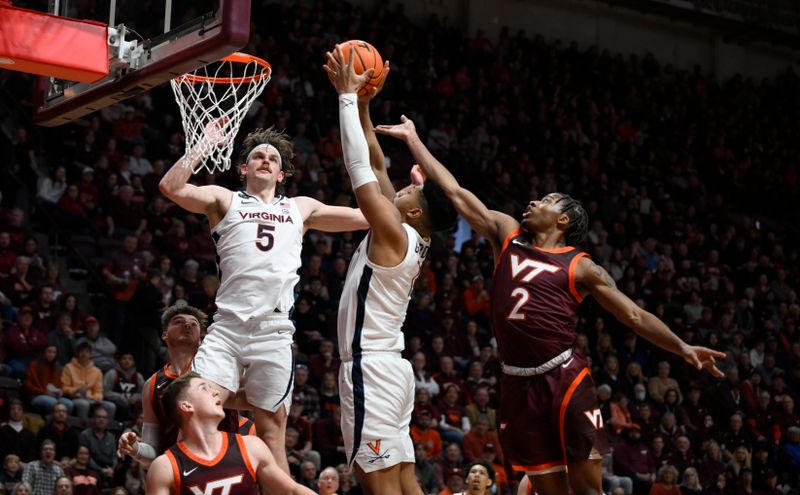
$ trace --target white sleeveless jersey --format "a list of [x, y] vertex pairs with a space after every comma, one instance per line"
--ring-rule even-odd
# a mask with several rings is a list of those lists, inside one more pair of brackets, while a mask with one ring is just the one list
[[217, 249], [217, 261], [221, 283], [216, 298], [216, 305], [221, 313], [232, 315], [243, 321], [277, 311], [289, 312], [294, 304], [294, 287], [299, 279], [298, 270], [301, 264], [303, 220], [294, 199], [281, 196], [268, 206], [255, 196], [240, 191], [234, 192], [230, 207], [225, 216], [211, 231]]
[[404, 223], [403, 226], [408, 238], [408, 245], [406, 255], [401, 263], [391, 268], [380, 267], [368, 260], [367, 248], [371, 233], [366, 236], [355, 252], [351, 260], [341, 297], [338, 315], [338, 337], [340, 354], [344, 360], [368, 351], [392, 351], [401, 352], [404, 348], [404, 340], [401, 328], [404, 321], [413, 286], [429, 248], [429, 241], [423, 239], [415, 229]]

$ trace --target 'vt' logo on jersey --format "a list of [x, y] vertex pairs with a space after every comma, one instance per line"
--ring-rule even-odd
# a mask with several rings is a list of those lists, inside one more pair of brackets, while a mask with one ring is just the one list
[[195, 495], [229, 495], [230, 491], [233, 486], [242, 482], [243, 475], [239, 475], [210, 482], [206, 484], [203, 490], [202, 490], [197, 486], [190, 487], [191, 492]]
[[529, 282], [543, 272], [554, 273], [560, 270], [560, 267], [548, 264], [526, 258], [521, 263], [518, 255], [512, 254], [511, 257], [511, 261], [512, 277], [515, 279], [524, 272], [526, 272], [524, 276], [520, 279], [524, 282]]
[[583, 411], [588, 420], [592, 423], [596, 430], [599, 430], [603, 428], [603, 420], [601, 412], [599, 408], [596, 408], [590, 411]]

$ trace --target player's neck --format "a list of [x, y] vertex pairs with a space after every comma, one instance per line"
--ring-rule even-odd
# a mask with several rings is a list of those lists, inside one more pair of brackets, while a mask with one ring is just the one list
[[277, 197], [276, 184], [268, 184], [264, 183], [260, 184], [257, 183], [252, 185], [248, 184], [246, 189], [246, 193], [257, 198], [266, 204], [271, 204]]
[[170, 360], [169, 365], [170, 371], [177, 375], [181, 375], [188, 370], [196, 353], [196, 349], [188, 350], [177, 348], [169, 348], [169, 354]]
[[219, 422], [219, 418], [201, 418], [193, 417], [186, 423], [183, 429], [184, 437], [184, 443], [192, 453], [201, 458], [209, 460], [215, 458], [218, 454], [222, 446], [224, 433], [220, 432], [217, 428]]
[[553, 230], [542, 231], [534, 233], [534, 243], [536, 247], [544, 249], [556, 249], [566, 247], [561, 232], [556, 229], [551, 229]]

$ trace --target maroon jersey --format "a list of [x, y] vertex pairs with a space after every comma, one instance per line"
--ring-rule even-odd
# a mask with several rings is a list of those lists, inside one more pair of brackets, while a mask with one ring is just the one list
[[506, 238], [496, 263], [492, 293], [492, 319], [500, 357], [505, 364], [525, 368], [535, 367], [543, 364], [571, 347], [576, 339], [576, 310], [582, 299], [575, 287], [574, 272], [580, 258], [587, 255], [572, 247], [546, 250], [534, 246], [530, 235], [516, 229]]
[[[152, 375], [150, 379], [150, 388], [149, 392], [150, 402], [159, 424], [159, 454], [163, 453], [166, 449], [176, 444], [179, 433], [179, 428], [164, 410], [161, 399], [167, 386], [180, 376], [173, 373], [170, 369], [170, 365], [168, 362], [164, 367]], [[225, 409], [226, 417], [219, 423], [219, 429], [226, 432], [237, 433], [240, 427], [238, 411]], [[188, 373], [189, 369], [186, 369], [182, 374]]]
[[208, 460], [200, 458], [192, 454], [182, 440], [170, 448], [165, 452], [171, 463], [175, 484], [174, 495], [214, 495], [218, 494], [229, 495], [259, 495], [259, 489], [254, 469], [250, 461], [242, 436], [237, 434], [222, 432], [223, 440], [221, 450], [214, 459]]

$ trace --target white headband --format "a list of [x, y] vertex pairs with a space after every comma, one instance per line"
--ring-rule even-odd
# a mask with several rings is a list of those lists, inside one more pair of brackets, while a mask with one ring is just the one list
[[267, 150], [271, 149], [274, 150], [278, 157], [279, 161], [280, 168], [282, 169], [282, 158], [280, 153], [277, 148], [272, 145], [268, 143], [264, 143], [258, 145], [252, 149], [248, 155], [245, 163], [249, 163], [250, 159], [252, 158], [253, 154], [260, 150]]

